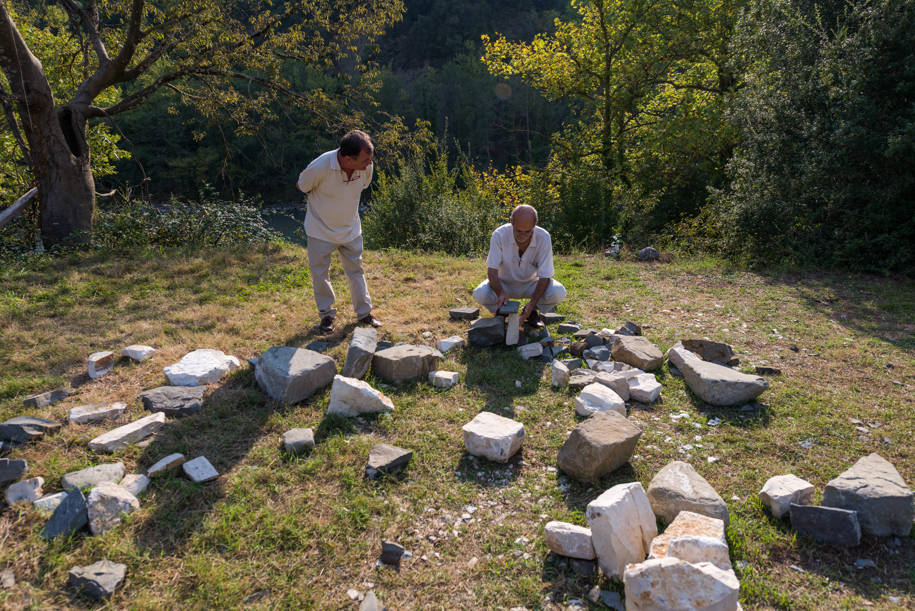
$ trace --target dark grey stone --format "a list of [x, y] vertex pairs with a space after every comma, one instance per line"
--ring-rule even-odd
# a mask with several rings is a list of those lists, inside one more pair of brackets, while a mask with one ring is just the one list
[[319, 390], [331, 384], [337, 372], [336, 363], [331, 357], [310, 350], [286, 346], [277, 346], [269, 349], [260, 356], [255, 372], [255, 378], [258, 384], [271, 398], [286, 403], [297, 403], [305, 400]]
[[640, 326], [634, 323], [627, 321], [624, 325], [619, 328], [615, 333], [619, 335], [637, 336], [642, 335], [642, 330]]
[[100, 600], [111, 596], [125, 578], [127, 568], [125, 564], [115, 563], [105, 559], [84, 567], [75, 566], [69, 570], [69, 585], [79, 593]]
[[314, 341], [305, 346], [306, 349], [314, 351], [320, 353], [324, 353], [327, 349], [330, 343], [322, 341]]
[[520, 302], [513, 300], [509, 300], [500, 307], [497, 312], [498, 315], [506, 315], [518, 312], [520, 307]]
[[382, 340], [384, 341], [379, 341], [376, 346], [376, 351], [378, 351], [386, 349], [393, 347], [394, 344], [392, 342]]
[[12, 448], [12, 443], [5, 441], [0, 441], [0, 456], [4, 456], [10, 452]]
[[608, 361], [611, 357], [611, 351], [607, 346], [599, 345], [584, 351], [582, 355], [586, 358], [602, 361]]
[[5, 440], [17, 443], [25, 443], [39, 439], [48, 433], [57, 431], [61, 425], [57, 422], [46, 419], [28, 416], [20, 416], [8, 420], [0, 424], [0, 440]]
[[380, 557], [381, 563], [397, 566], [399, 566], [402, 556], [406, 552], [405, 548], [398, 544], [390, 541], [382, 541], [382, 552]]
[[141, 392], [139, 395], [146, 409], [151, 412], [162, 412], [171, 417], [182, 417], [199, 412], [203, 405], [203, 396], [207, 386], [163, 386]]
[[361, 327], [354, 330], [341, 375], [348, 377], [360, 379], [364, 377], [370, 367], [377, 348], [377, 329], [372, 327]]
[[700, 356], [703, 360], [722, 365], [730, 365], [735, 359], [733, 350], [731, 346], [722, 342], [718, 342], [702, 339], [684, 339], [680, 341], [684, 348]]
[[47, 407], [62, 400], [68, 396], [68, 391], [62, 387], [51, 391], [27, 396], [23, 401], [24, 406], [28, 408], [42, 408]]
[[291, 455], [299, 455], [309, 451], [315, 447], [314, 434], [312, 428], [294, 428], [284, 433], [282, 438], [284, 450]]
[[657, 261], [660, 257], [660, 252], [656, 249], [652, 247], [647, 247], [638, 251], [637, 256], [640, 261]]
[[559, 314], [551, 312], [547, 313], [542, 313], [541, 317], [546, 325], [550, 325], [558, 323], [564, 320], [564, 315]]
[[790, 507], [790, 516], [792, 528], [802, 535], [819, 542], [844, 547], [850, 547], [858, 545], [861, 540], [861, 529], [858, 521], [857, 512], [837, 508], [809, 505], [800, 505], [792, 503]]
[[2, 458], [0, 461], [0, 487], [4, 487], [9, 483], [16, 482], [28, 472], [28, 465], [26, 460], [22, 459], [10, 459]]
[[764, 366], [755, 366], [755, 374], [765, 376], [770, 376], [781, 375], [781, 370], [777, 368]]
[[560, 361], [571, 371], [575, 369], [582, 368], [584, 364], [580, 358], [567, 358]]
[[570, 558], [569, 562], [573, 570], [578, 574], [584, 576], [589, 577], [595, 574], [597, 570], [597, 560], [586, 560]]
[[54, 511], [51, 517], [42, 530], [40, 534], [44, 539], [52, 539], [62, 535], [69, 536], [84, 526], [88, 523], [87, 502], [81, 491], [73, 489]]
[[591, 335], [596, 335], [598, 332], [598, 330], [591, 328], [580, 328], [579, 330], [574, 332], [573, 335], [574, 339], [583, 340]]
[[123, 478], [125, 474], [125, 468], [122, 462], [98, 465], [63, 475], [61, 479], [61, 484], [65, 491], [73, 489], [85, 490], [103, 482], [108, 482], [119, 483]]
[[381, 474], [393, 474], [405, 468], [411, 459], [413, 454], [412, 450], [408, 450], [387, 444], [376, 444], [370, 451], [366, 468], [366, 475], [370, 478], [374, 478]]
[[504, 344], [505, 340], [505, 325], [504, 318], [500, 316], [490, 318], [482, 318], [474, 321], [471, 325], [468, 331], [468, 342], [472, 345], [480, 347], [485, 347]]
[[588, 348], [593, 348], [601, 346], [605, 343], [603, 337], [599, 335], [595, 334], [590, 334], [583, 339]]
[[557, 328], [557, 333], [564, 334], [575, 333], [581, 330], [580, 325], [573, 323], [560, 323]]
[[474, 320], [479, 317], [479, 307], [459, 307], [457, 308], [453, 308], [449, 310], [449, 315], [452, 320]]

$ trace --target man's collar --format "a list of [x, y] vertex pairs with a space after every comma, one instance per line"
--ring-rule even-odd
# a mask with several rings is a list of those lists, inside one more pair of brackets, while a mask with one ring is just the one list
[[338, 171], [342, 171], [342, 167], [340, 165], [339, 161], [339, 157], [340, 153], [339, 148], [334, 151], [334, 155], [332, 156], [331, 165], [331, 169]]

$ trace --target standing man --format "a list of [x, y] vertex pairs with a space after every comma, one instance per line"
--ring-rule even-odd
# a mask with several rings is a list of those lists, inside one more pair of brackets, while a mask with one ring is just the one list
[[354, 308], [359, 323], [379, 328], [382, 324], [373, 317], [371, 300], [366, 284], [362, 267], [363, 238], [358, 209], [361, 192], [370, 185], [373, 174], [373, 159], [374, 146], [369, 136], [364, 131], [352, 130], [342, 138], [339, 148], [320, 155], [298, 177], [297, 188], [307, 194], [308, 205], [304, 225], [307, 238], [307, 249], [315, 299], [320, 318], [320, 332], [333, 333], [336, 314], [334, 307], [335, 295], [329, 280], [330, 256], [335, 251], [339, 251], [342, 265], [347, 276]]
[[547, 231], [537, 226], [538, 216], [535, 209], [528, 205], [519, 205], [511, 212], [510, 223], [496, 228], [492, 235], [489, 252], [486, 262], [488, 279], [482, 282], [473, 292], [474, 299], [494, 314], [509, 298], [530, 298], [519, 317], [521, 322], [542, 328], [543, 324], [538, 309], [538, 305], [546, 312], [551, 312], [566, 296], [566, 287], [553, 279], [554, 272], [551, 239]]

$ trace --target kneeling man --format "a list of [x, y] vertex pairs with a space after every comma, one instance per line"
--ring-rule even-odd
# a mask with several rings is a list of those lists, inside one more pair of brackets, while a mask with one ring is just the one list
[[536, 210], [532, 206], [520, 205], [511, 212], [510, 223], [498, 227], [492, 234], [487, 261], [487, 280], [482, 282], [473, 292], [474, 300], [495, 314], [500, 307], [510, 299], [529, 298], [520, 316], [521, 323], [537, 326], [544, 326], [537, 308], [550, 313], [566, 296], [565, 287], [553, 279], [554, 271], [551, 239], [549, 233], [537, 225], [538, 218]]

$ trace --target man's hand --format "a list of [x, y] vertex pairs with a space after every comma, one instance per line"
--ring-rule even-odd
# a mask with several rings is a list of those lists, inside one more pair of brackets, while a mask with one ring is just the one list
[[499, 293], [498, 301], [497, 302], [496, 306], [497, 312], [499, 308], [500, 308], [506, 303], [509, 301], [509, 297], [505, 294], [503, 293]]
[[527, 321], [528, 318], [535, 309], [535, 304], [528, 302], [523, 309], [520, 316], [520, 323], [523, 324]]

